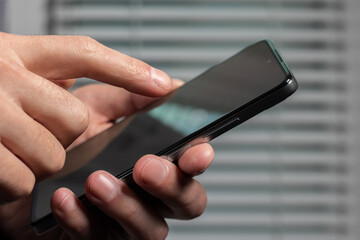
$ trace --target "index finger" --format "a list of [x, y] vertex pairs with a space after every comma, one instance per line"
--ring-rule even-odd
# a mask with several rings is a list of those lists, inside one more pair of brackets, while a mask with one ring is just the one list
[[11, 35], [9, 34], [4, 37], [11, 38], [12, 48], [20, 58], [24, 66], [29, 70], [45, 78], [52, 80], [66, 79], [84, 77], [90, 78], [124, 88], [132, 92], [148, 96], [156, 97], [161, 96], [169, 92], [172, 87], [172, 82], [169, 76], [165, 73], [137, 59], [133, 58], [109, 48], [88, 37], [80, 36], [29, 36]]

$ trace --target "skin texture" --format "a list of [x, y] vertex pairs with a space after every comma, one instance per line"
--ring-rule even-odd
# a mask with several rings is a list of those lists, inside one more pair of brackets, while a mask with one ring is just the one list
[[[64, 165], [66, 149], [80, 143], [111, 126], [115, 119], [133, 113], [158, 97], [162, 96], [179, 87], [182, 83], [172, 79], [165, 73], [152, 67], [145, 63], [110, 49], [87, 37], [79, 36], [23, 36], [0, 33], [0, 134], [0, 229], [12, 239], [165, 239], [168, 229], [165, 218], [190, 219], [201, 215], [206, 206], [206, 192], [200, 183], [192, 178], [206, 170], [211, 163], [214, 153], [210, 145], [206, 144], [197, 145], [187, 150], [180, 159], [177, 167], [159, 156], [147, 155], [139, 159], [135, 166], [133, 176], [136, 183], [147, 192], [155, 197], [152, 201], [148, 201], [139, 196], [126, 184], [104, 171], [96, 171], [88, 177], [85, 186], [86, 195], [93, 204], [97, 206], [97, 210], [86, 209], [69, 189], [61, 188], [55, 192], [50, 203], [53, 212], [60, 226], [44, 236], [36, 237], [31, 231], [29, 224], [31, 193], [35, 183], [43, 180], [60, 171]], [[67, 91], [80, 76], [92, 78], [107, 84], [90, 85], [77, 89], [71, 93]]]

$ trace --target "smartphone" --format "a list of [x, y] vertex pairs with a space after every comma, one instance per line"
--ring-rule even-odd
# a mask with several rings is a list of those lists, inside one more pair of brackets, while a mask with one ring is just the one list
[[84, 193], [84, 184], [88, 175], [97, 170], [104, 170], [127, 182], [137, 191], [141, 191], [132, 180], [132, 169], [137, 160], [145, 154], [154, 154], [165, 157], [176, 164], [182, 153], [192, 146], [202, 143], [208, 142], [259, 113], [279, 103], [296, 91], [298, 85], [292, 73], [275, 48], [273, 43], [268, 40], [263, 40], [246, 48], [223, 62], [212, 67], [178, 89], [152, 103], [140, 111], [119, 121], [110, 128], [73, 149], [67, 152], [65, 167], [61, 172], [52, 178], [36, 184], [33, 195], [32, 209], [30, 223], [36, 235], [44, 233], [57, 225], [50, 208], [50, 200], [54, 191], [61, 187], [66, 187], [72, 190], [85, 205], [90, 205]]

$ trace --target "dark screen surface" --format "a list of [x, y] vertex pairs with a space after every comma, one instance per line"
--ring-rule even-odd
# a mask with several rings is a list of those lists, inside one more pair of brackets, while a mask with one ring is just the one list
[[129, 172], [140, 157], [146, 154], [156, 154], [161, 155], [169, 153], [169, 146], [175, 146], [172, 150], [185, 145], [197, 136], [193, 132], [203, 128], [214, 121], [231, 112], [244, 106], [248, 103], [283, 84], [291, 78], [291, 74], [279, 57], [275, 54], [271, 44], [267, 41], [261, 41], [247, 48], [220, 64], [215, 66], [192, 80], [179, 89], [153, 104], [147, 107], [148, 110], [127, 118], [94, 138], [68, 152], [64, 170], [54, 178], [37, 184], [34, 198], [31, 221], [34, 222], [50, 213], [50, 199], [54, 191], [61, 187], [67, 187], [80, 197], [84, 192], [84, 184], [88, 175], [97, 170], [105, 170], [118, 177], [124, 172]]

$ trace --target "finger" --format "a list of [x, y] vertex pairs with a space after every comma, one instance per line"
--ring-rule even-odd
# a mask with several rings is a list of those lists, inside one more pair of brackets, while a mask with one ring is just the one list
[[160, 199], [171, 211], [170, 213], [167, 208], [163, 213], [165, 217], [185, 219], [189, 219], [194, 218], [202, 214], [206, 206], [207, 199], [206, 192], [202, 185], [191, 177], [182, 172], [176, 165], [163, 158], [151, 155], [146, 155], [140, 159], [136, 164], [133, 171], [133, 177], [136, 183], [146, 191], [152, 195]]
[[[72, 92], [74, 96], [82, 100], [83, 103], [88, 106], [89, 112], [89, 126], [84, 133], [73, 142], [69, 147], [69, 149], [77, 145], [87, 139], [101, 132], [110, 127], [114, 124], [115, 120], [121, 117], [130, 115], [143, 108], [147, 105], [156, 100], [157, 98], [146, 97], [144, 96], [132, 93], [124, 89], [104, 84], [92, 84], [77, 89]], [[173, 91], [184, 83], [180, 80], [174, 80]]]
[[182, 80], [177, 78], [173, 78], [172, 81], [173, 81], [173, 85], [172, 90], [174, 90], [184, 85], [186, 83]]
[[26, 197], [32, 192], [35, 182], [35, 177], [31, 170], [19, 159], [11, 152], [4, 146], [0, 142], [0, 159], [1, 163], [0, 174], [0, 190], [1, 188], [0, 197], [0, 203], [12, 202], [20, 198]]
[[158, 70], [139, 60], [130, 57], [109, 48], [88, 37], [74, 36], [38, 36], [28, 37], [12, 35], [12, 45], [27, 69], [48, 79], [65, 79], [72, 78], [87, 77], [107, 83], [125, 88], [130, 91], [141, 94], [151, 96], [161, 96], [167, 93], [172, 87], [172, 82], [168, 75], [162, 71]]
[[[120, 117], [130, 115], [143, 108], [150, 103], [157, 99], [157, 98], [148, 97], [130, 92], [122, 88], [115, 87], [110, 85], [102, 84], [92, 84], [73, 90], [72, 94], [83, 101], [89, 108], [92, 117], [95, 113], [99, 119], [102, 116], [103, 122], [107, 122], [112, 121]], [[171, 90], [172, 91], [182, 86], [184, 82], [180, 80], [174, 79], [173, 82], [173, 86]]]
[[45, 128], [22, 111], [18, 106], [11, 102], [10, 102], [0, 94], [0, 133], [1, 143], [22, 161], [35, 174], [37, 181], [53, 174], [62, 168], [65, 160], [65, 150], [57, 139]]
[[61, 227], [71, 239], [100, 239], [99, 233], [101, 232], [100, 225], [93, 217], [89, 212], [82, 204], [76, 196], [68, 189], [64, 188], [59, 188], [53, 195], [51, 199], [51, 208], [55, 218]]
[[180, 158], [178, 162], [178, 164], [181, 170], [188, 175], [193, 176], [199, 175], [200, 174], [204, 172], [210, 165], [211, 164], [214, 157], [214, 151], [210, 144], [204, 143], [203, 144], [197, 145], [193, 147], [192, 147], [185, 152], [183, 154]]
[[140, 198], [123, 182], [104, 171], [98, 171], [89, 176], [86, 183], [86, 194], [90, 201], [109, 216], [119, 223], [129, 235], [131, 239], [165, 239], [168, 232], [168, 228], [166, 223], [162, 217], [152, 209], [144, 204]]
[[[2, 78], [0, 85], [4, 99], [8, 99], [18, 105], [30, 116], [46, 128], [66, 147], [87, 128], [88, 122], [88, 110], [84, 104], [70, 93], [56, 85], [41, 77], [30, 72], [15, 64], [11, 64], [0, 60], [0, 74]], [[12, 86], [21, 86], [16, 88]]]

